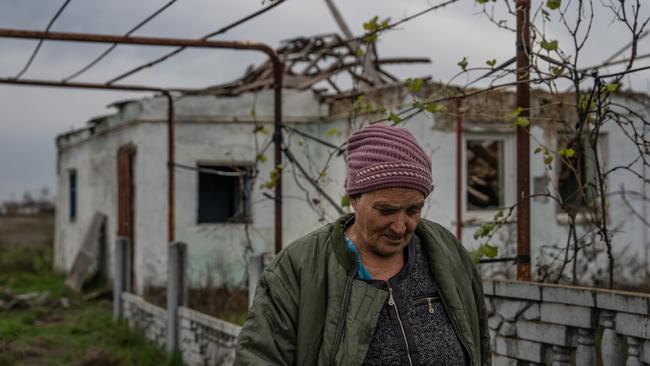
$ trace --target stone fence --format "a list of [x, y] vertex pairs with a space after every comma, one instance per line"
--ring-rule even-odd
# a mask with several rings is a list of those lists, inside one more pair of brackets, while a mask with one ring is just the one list
[[114, 319], [125, 319], [130, 326], [141, 330], [145, 337], [171, 352], [180, 352], [185, 365], [231, 365], [234, 360], [236, 342], [241, 327], [196, 311], [187, 307], [187, 289], [185, 282], [186, 246], [181, 243], [174, 243], [169, 249], [167, 299], [166, 309], [154, 305], [131, 293], [130, 284], [131, 263], [127, 255], [130, 251], [128, 239], [121, 238], [116, 242], [115, 255], [115, 267], [113, 288], [114, 294]]
[[[483, 285], [488, 312], [494, 365], [549, 364], [557, 366], [581, 365], [631, 366], [650, 365], [650, 295], [646, 294], [598, 289], [492, 279], [483, 279]], [[233, 363], [236, 341], [241, 327], [187, 308], [187, 290], [184, 277], [186, 257], [184, 244], [176, 243], [170, 246], [168, 268], [167, 305], [165, 310], [153, 305], [130, 293], [128, 276], [130, 272], [128, 240], [119, 239], [116, 245], [114, 287], [114, 313], [116, 318], [125, 318], [129, 324], [142, 330], [147, 338], [166, 348], [171, 352], [181, 351], [185, 363], [189, 365], [229, 365]], [[257, 257], [252, 259], [249, 269], [250, 286], [254, 288], [268, 258]]]
[[149, 303], [142, 298], [133, 294], [124, 292], [121, 296], [122, 306], [124, 310], [123, 317], [128, 323], [130, 327], [138, 329], [142, 331], [146, 338], [152, 341], [162, 347], [166, 346], [167, 314], [166, 310], [155, 305]]
[[231, 365], [234, 360], [236, 343], [241, 327], [219, 319], [215, 318], [185, 307], [180, 307], [178, 311], [180, 319], [180, 332], [179, 349], [182, 353], [184, 362], [190, 365]]
[[568, 365], [596, 365], [599, 358], [603, 365], [625, 366], [650, 365], [650, 295], [609, 290], [523, 282], [484, 279], [483, 284], [488, 310], [494, 365], [537, 364]]

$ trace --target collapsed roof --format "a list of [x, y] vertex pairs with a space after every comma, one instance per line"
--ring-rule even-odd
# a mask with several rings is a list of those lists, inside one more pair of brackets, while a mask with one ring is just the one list
[[[379, 58], [373, 44], [363, 48], [359, 40], [345, 40], [337, 34], [332, 33], [308, 37], [299, 37], [281, 42], [281, 46], [277, 50], [278, 55], [284, 66], [283, 88], [302, 90], [311, 89], [319, 95], [336, 94], [340, 93], [352, 86], [344, 84], [358, 83], [359, 88], [369, 88], [398, 82], [399, 79], [382, 69], [383, 65], [392, 64], [415, 63], [430, 63], [430, 58]], [[235, 96], [242, 93], [271, 87], [273, 83], [273, 72], [271, 60], [267, 61], [257, 67], [249, 66], [244, 76], [233, 82], [207, 88], [200, 93], [222, 96]], [[348, 77], [338, 77], [343, 74]]]

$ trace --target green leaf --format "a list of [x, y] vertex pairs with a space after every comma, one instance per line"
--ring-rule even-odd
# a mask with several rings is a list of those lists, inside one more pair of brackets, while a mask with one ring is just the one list
[[463, 106], [458, 109], [459, 114], [460, 112], [461, 114], [466, 112], [470, 110], [470, 107], [466, 106]]
[[448, 108], [444, 105], [439, 104], [427, 103], [424, 108], [429, 112], [433, 114], [434, 113], [445, 112], [447, 109]]
[[365, 52], [363, 48], [358, 46], [355, 52], [355, 53], [358, 58], [362, 58], [365, 54]]
[[607, 91], [608, 92], [612, 93], [618, 90], [619, 86], [619, 84], [617, 83], [607, 83], [605, 87]]
[[457, 63], [458, 67], [459, 65], [463, 71], [466, 71], [468, 64], [468, 62], [467, 57], [463, 57], [463, 59]]
[[547, 5], [548, 8], [552, 10], [558, 9], [561, 5], [561, 0], [548, 0], [546, 5]]
[[330, 128], [327, 132], [327, 136], [329, 137], [332, 137], [336, 135], [338, 133], [338, 129], [334, 127]]
[[376, 42], [378, 38], [377, 33], [373, 33], [366, 35], [363, 39], [365, 43], [371, 44]]
[[568, 158], [570, 158], [575, 155], [575, 150], [571, 148], [563, 148], [558, 151], [559, 155]]
[[490, 222], [486, 223], [485, 223], [478, 228], [473, 235], [474, 239], [478, 239], [487, 236], [491, 233], [495, 226], [495, 224]]
[[341, 206], [344, 207], [349, 207], [350, 205], [350, 200], [348, 195], [346, 194], [341, 197]]
[[479, 253], [489, 258], [495, 258], [498, 254], [498, 248], [489, 244], [484, 244], [479, 247]]
[[263, 155], [258, 156], [257, 160], [262, 163], [265, 163], [268, 159], [266, 155], [262, 154]]
[[378, 16], [375, 16], [368, 21], [363, 23], [363, 27], [367, 32], [371, 32], [377, 29], [377, 26]]
[[281, 174], [284, 167], [281, 163], [280, 165], [278, 165], [270, 172], [269, 176], [269, 180], [263, 183], [259, 186], [263, 189], [272, 189], [276, 187], [277, 185], [278, 179]]
[[419, 109], [423, 109], [425, 108], [425, 104], [422, 101], [418, 100], [414, 100], [411, 105], [412, 108]]
[[496, 59], [494, 59], [486, 61], [486, 64], [492, 68], [494, 68], [496, 64]]
[[528, 127], [530, 125], [530, 121], [527, 118], [523, 117], [518, 117], [513, 120], [513, 125], [518, 126], [524, 127]]
[[485, 4], [489, 2], [489, 0], [476, 0], [477, 3], [481, 4]]
[[550, 51], [556, 51], [558, 48], [558, 41], [556, 40], [552, 40], [548, 41], [544, 39], [540, 42], [540, 47], [545, 50]]
[[507, 25], [507, 20], [503, 19], [497, 22], [497, 26], [500, 27], [505, 28]]
[[537, 154], [541, 152], [542, 150], [543, 152], [543, 148], [542, 147], [538, 147], [534, 150], [534, 154]]
[[553, 161], [553, 156], [551, 154], [547, 153], [546, 153], [544, 157], [544, 164], [548, 166], [550, 166]]
[[511, 112], [510, 116], [513, 118], [519, 117], [520, 115], [524, 110], [522, 107], [517, 107], [516, 109]]
[[263, 126], [256, 126], [254, 130], [254, 133], [262, 133], [263, 135], [268, 136], [269, 134], [269, 130], [267, 127]]
[[387, 18], [380, 22], [378, 16], [375, 16], [368, 21], [363, 23], [363, 27], [366, 33], [364, 37], [364, 42], [369, 43], [374, 43], [377, 39], [377, 32], [386, 29], [390, 27], [389, 18]]
[[401, 121], [402, 123], [402, 118], [397, 114], [392, 111], [389, 113], [388, 120], [389, 120], [395, 124], [399, 124]]
[[410, 92], [414, 94], [420, 91], [421, 90], [424, 83], [423, 79], [419, 78], [409, 78], [405, 81], [405, 85]]
[[504, 212], [501, 208], [494, 216], [494, 220], [498, 220], [504, 217]]
[[562, 67], [557, 67], [553, 66], [551, 67], [550, 68], [551, 74], [557, 77], [562, 76], [564, 73], [564, 68]]

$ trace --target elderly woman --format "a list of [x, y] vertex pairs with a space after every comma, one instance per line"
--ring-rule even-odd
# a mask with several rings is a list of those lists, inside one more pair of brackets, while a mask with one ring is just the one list
[[431, 161], [406, 128], [373, 125], [352, 133], [348, 142], [348, 176], [346, 189], [356, 214], [346, 215], [287, 246], [264, 272], [259, 282], [252, 308], [239, 337], [235, 365], [490, 365], [489, 335], [481, 281], [476, 268], [457, 239], [440, 225], [421, 218], [421, 209], [432, 190]]

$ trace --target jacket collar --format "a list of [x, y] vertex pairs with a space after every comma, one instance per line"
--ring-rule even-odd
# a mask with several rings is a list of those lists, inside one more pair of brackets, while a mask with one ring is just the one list
[[353, 223], [355, 215], [351, 213], [342, 216], [333, 223], [332, 234], [331, 232], [332, 247], [337, 260], [344, 268], [347, 273], [355, 268], [355, 259], [354, 254], [346, 249], [344, 235], [345, 229]]

